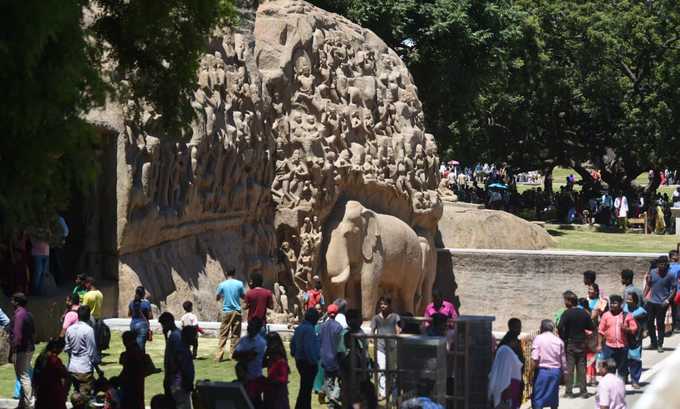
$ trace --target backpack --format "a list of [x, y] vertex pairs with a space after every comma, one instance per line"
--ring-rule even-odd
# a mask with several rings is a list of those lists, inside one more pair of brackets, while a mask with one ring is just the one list
[[96, 343], [100, 351], [109, 349], [110, 345], [111, 335], [111, 331], [109, 327], [101, 320], [99, 320], [96, 326], [95, 339], [96, 337]]

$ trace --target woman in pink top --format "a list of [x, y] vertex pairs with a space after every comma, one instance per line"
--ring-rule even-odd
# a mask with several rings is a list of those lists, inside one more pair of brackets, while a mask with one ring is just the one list
[[432, 316], [438, 313], [448, 317], [450, 326], [458, 317], [458, 313], [454, 305], [449, 302], [444, 300], [439, 290], [435, 288], [432, 292], [432, 296], [433, 302], [428, 305], [424, 311], [424, 315], [426, 319], [426, 326], [429, 326], [429, 322]]
[[[31, 254], [33, 259], [34, 265], [32, 284], [33, 295], [40, 295], [42, 290], [43, 280], [49, 268], [49, 243], [45, 240], [41, 240], [36, 237], [31, 237], [31, 246], [32, 244]], [[43, 233], [46, 237], [47, 232], [41, 232], [41, 236]]]
[[601, 409], [627, 409], [625, 398], [625, 385], [622, 379], [616, 375], [617, 365], [613, 358], [598, 362], [598, 374], [603, 376], [598, 385], [596, 400], [596, 408]]
[[60, 335], [61, 339], [64, 337], [67, 329], [78, 321], [78, 314], [77, 312], [80, 306], [80, 298], [78, 297], [67, 296], [66, 303], [67, 309], [63, 317], [62, 328]]

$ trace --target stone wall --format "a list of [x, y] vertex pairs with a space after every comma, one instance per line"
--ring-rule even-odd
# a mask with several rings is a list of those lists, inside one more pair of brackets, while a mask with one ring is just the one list
[[571, 290], [581, 297], [586, 297], [586, 289], [582, 280], [582, 273], [588, 269], [598, 272], [597, 282], [602, 290], [608, 295], [621, 293], [620, 271], [625, 268], [629, 268], [636, 272], [635, 285], [642, 287], [644, 273], [648, 270], [650, 261], [661, 254], [588, 253], [584, 252], [449, 250], [439, 250], [439, 258], [450, 258], [462, 305], [461, 309], [463, 314], [496, 315], [494, 330], [503, 331], [509, 318], [516, 317], [522, 320], [526, 331], [537, 330], [541, 319], [549, 318], [553, 319], [556, 311], [563, 306], [561, 295], [565, 290]]

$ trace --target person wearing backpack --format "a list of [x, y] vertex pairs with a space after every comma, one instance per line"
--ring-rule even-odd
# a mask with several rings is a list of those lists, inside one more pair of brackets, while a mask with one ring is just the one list
[[[368, 353], [368, 344], [366, 339], [355, 337], [352, 335], [365, 335], [361, 328], [362, 320], [361, 311], [354, 309], [349, 309], [346, 314], [348, 326], [341, 335], [341, 341], [338, 346], [338, 354], [341, 371], [342, 385], [341, 390], [343, 404], [349, 404], [351, 409], [358, 409], [362, 408], [373, 409], [377, 407], [377, 396], [373, 385], [370, 381], [370, 376], [369, 372], [371, 365]], [[354, 373], [352, 373], [352, 362], [355, 362]]]
[[632, 314], [624, 312], [622, 308], [623, 301], [621, 296], [613, 294], [610, 298], [610, 310], [604, 313], [601, 319], [598, 330], [601, 337], [602, 346], [601, 350], [603, 359], [612, 359], [616, 362], [617, 368], [617, 373], [620, 377], [625, 378], [627, 374], [628, 358], [629, 336], [635, 334], [638, 330], [638, 325]]

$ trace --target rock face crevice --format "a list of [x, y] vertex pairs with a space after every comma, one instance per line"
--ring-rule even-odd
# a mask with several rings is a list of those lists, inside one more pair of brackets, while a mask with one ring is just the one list
[[[211, 315], [216, 311], [206, 300], [228, 268], [235, 268], [242, 279], [255, 270], [263, 273], [268, 286], [278, 281], [291, 295], [306, 287], [317, 273], [326, 282], [325, 261], [328, 239], [347, 200], [358, 201], [367, 209], [400, 218], [434, 250], [434, 234], [443, 209], [437, 188], [439, 184], [437, 148], [433, 136], [425, 132], [423, 114], [417, 91], [403, 61], [374, 34], [340, 16], [323, 11], [303, 1], [278, 0], [261, 4], [256, 12], [244, 11], [239, 27], [216, 29], [200, 62], [197, 87], [190, 103], [196, 113], [190, 142], [173, 142], [157, 124], [157, 114], [131, 102], [122, 109], [124, 128], [118, 139], [117, 228], [121, 313], [135, 285], [145, 284], [155, 300], [177, 310], [184, 299], [194, 299], [199, 315]], [[433, 271], [437, 259], [432, 250], [423, 264]]]

